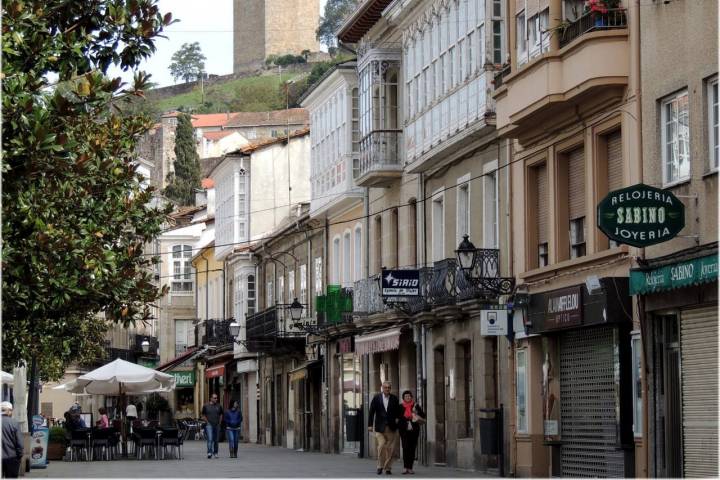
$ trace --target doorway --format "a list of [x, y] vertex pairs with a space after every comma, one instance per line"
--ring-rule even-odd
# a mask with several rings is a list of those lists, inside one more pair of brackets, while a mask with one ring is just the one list
[[446, 396], [445, 373], [445, 354], [444, 347], [439, 347], [434, 350], [434, 394], [435, 420], [435, 464], [446, 464], [447, 460], [446, 455]]
[[656, 477], [664, 477], [677, 478], [682, 476], [682, 426], [681, 367], [679, 325], [678, 316], [674, 314], [656, 316], [654, 338], [655, 345], [653, 381], [655, 393], [655, 425], [656, 429], [655, 456]]
[[[360, 442], [355, 440], [361, 432], [357, 432], [358, 424], [357, 415], [363, 416], [360, 409], [362, 400], [360, 358], [352, 353], [348, 354], [342, 354], [338, 357], [340, 365], [341, 377], [341, 419], [340, 417], [342, 432], [342, 452], [355, 454], [359, 452]], [[361, 416], [359, 424], [363, 425]]]

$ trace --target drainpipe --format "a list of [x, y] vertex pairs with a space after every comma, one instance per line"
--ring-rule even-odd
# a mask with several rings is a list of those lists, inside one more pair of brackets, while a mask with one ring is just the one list
[[[426, 381], [427, 355], [426, 332], [426, 327], [423, 323], [420, 327], [420, 344], [419, 348], [421, 356], [417, 367], [419, 371], [418, 394], [421, 404], [428, 408], [427, 402]], [[419, 190], [419, 198], [422, 202], [422, 212], [420, 226], [422, 229], [422, 242], [419, 237], [415, 241], [422, 244], [422, 263], [423, 267], [427, 266], [427, 226], [426, 207], [427, 203], [426, 194], [426, 181], [424, 173], [420, 173], [418, 186]], [[425, 429], [421, 429], [422, 439], [422, 445], [420, 461], [424, 465], [428, 466], [427, 431], [427, 425]], [[416, 208], [416, 216], [419, 213]]]
[[370, 241], [370, 233], [369, 229], [370, 223], [369, 190], [366, 186], [364, 189], [364, 208], [365, 226], [364, 230], [365, 236], [365, 260], [363, 268], [364, 270], [363, 274], [363, 278], [368, 278], [369, 276], [370, 257], [369, 253]]
[[226, 320], [226, 305], [227, 301], [226, 292], [226, 273], [227, 263], [224, 259], [223, 263], [222, 276], [222, 295], [223, 299], [222, 304], [222, 318]]
[[209, 262], [208, 258], [205, 258], [206, 266], [206, 272], [205, 270], [206, 276], [206, 301], [205, 320], [209, 319]]

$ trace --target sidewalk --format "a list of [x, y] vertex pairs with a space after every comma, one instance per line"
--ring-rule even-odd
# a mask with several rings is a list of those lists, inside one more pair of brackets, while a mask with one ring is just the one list
[[[312, 452], [299, 452], [279, 447], [269, 447], [252, 444], [241, 444], [238, 453], [238, 459], [229, 459], [227, 443], [220, 443], [219, 459], [207, 459], [205, 441], [187, 441], [184, 450], [184, 460], [125, 460], [82, 462], [52, 461], [47, 469], [33, 469], [26, 478], [96, 478], [100, 477], [121, 478], [235, 478], [243, 477], [262, 478], [274, 477], [329, 478], [377, 478], [374, 459], [359, 459], [354, 455], [328, 454]], [[441, 467], [424, 467], [418, 464], [414, 469], [417, 477], [432, 478], [475, 478], [486, 476], [480, 473]], [[397, 459], [393, 466], [393, 476], [412, 477], [400, 475], [402, 471], [402, 463]]]

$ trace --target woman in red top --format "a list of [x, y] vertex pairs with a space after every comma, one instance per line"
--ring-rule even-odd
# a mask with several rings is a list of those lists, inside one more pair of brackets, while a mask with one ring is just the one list
[[100, 415], [100, 419], [96, 422], [97, 427], [100, 428], [109, 428], [109, 420], [108, 418], [106, 409], [104, 407], [100, 407], [98, 411], [99, 411]]
[[407, 390], [402, 393], [402, 401], [400, 405], [401, 414], [399, 421], [399, 430], [402, 444], [404, 468], [403, 475], [410, 474], [414, 474], [413, 467], [420, 430], [420, 425], [425, 423], [425, 414], [419, 405], [414, 401], [412, 392]]

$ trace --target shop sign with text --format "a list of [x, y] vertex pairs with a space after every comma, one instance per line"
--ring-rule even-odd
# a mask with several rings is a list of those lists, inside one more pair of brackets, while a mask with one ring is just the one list
[[609, 238], [617, 242], [637, 247], [643, 247], [667, 241], [675, 237], [685, 227], [685, 219], [684, 206], [671, 192], [643, 184], [639, 184], [610, 192], [597, 206], [597, 216], [598, 228]]
[[545, 329], [558, 329], [582, 324], [582, 286], [575, 286], [546, 293], [545, 324]]
[[420, 275], [419, 270], [388, 270], [382, 269], [381, 288], [383, 297], [392, 296], [419, 296], [420, 288]]
[[176, 387], [190, 387], [195, 385], [195, 371], [176, 371], [171, 373], [175, 376]]

